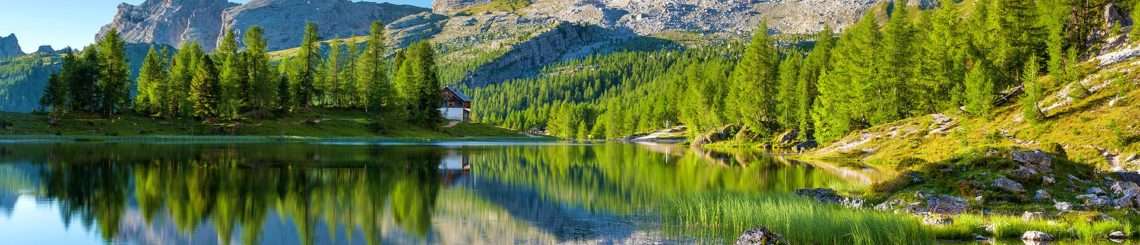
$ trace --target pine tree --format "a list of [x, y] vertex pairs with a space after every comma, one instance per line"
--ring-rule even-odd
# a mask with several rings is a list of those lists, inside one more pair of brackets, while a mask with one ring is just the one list
[[330, 42], [329, 52], [325, 59], [322, 71], [324, 72], [319, 89], [324, 97], [322, 104], [331, 107], [339, 107], [340, 98], [343, 94], [343, 90], [340, 86], [340, 78], [342, 50], [343, 43], [338, 40]]
[[318, 76], [318, 65], [320, 62], [318, 28], [316, 24], [312, 23], [307, 23], [303, 40], [301, 44], [295, 61], [297, 66], [296, 78], [290, 78], [291, 82], [297, 83], [293, 87], [293, 97], [296, 101], [298, 106], [305, 108], [311, 107], [315, 87], [314, 83]]
[[250, 85], [249, 99], [251, 107], [256, 110], [264, 111], [272, 109], [275, 103], [278, 103], [279, 86], [278, 83], [281, 79], [274, 74], [269, 61], [266, 41], [263, 36], [263, 28], [256, 26], [252, 26], [246, 31], [244, 37], [244, 43], [246, 46], [247, 57], [246, 64], [247, 80]]
[[960, 30], [962, 25], [961, 12], [956, 4], [945, 4], [940, 6], [931, 14], [928, 26], [920, 29], [929, 29], [921, 39], [922, 46], [918, 51], [921, 55], [917, 62], [919, 62], [917, 81], [916, 86], [922, 86], [921, 99], [915, 103], [920, 111], [944, 111], [963, 105], [963, 83], [966, 72], [965, 65], [966, 52], [965, 48], [968, 41], [965, 37], [965, 33]]
[[772, 98], [776, 96], [778, 55], [768, 33], [767, 22], [763, 22], [755, 29], [755, 33], [743, 56], [737, 66], [733, 74], [732, 83], [736, 87], [732, 91], [730, 107], [738, 110], [739, 121], [748, 128], [763, 135], [769, 133], [778, 116], [775, 109], [776, 104]]
[[778, 120], [782, 128], [797, 128], [800, 122], [797, 119], [799, 106], [800, 102], [798, 100], [800, 96], [797, 94], [799, 83], [799, 72], [802, 61], [802, 55], [797, 51], [792, 51], [787, 56], [779, 65], [778, 74], [778, 86], [776, 99], [777, 105], [776, 110], [778, 113]]
[[[907, 107], [915, 105], [912, 90], [912, 64], [915, 60], [913, 47], [914, 39], [914, 31], [909, 22], [909, 12], [906, 6], [907, 0], [896, 1], [889, 20], [883, 29], [883, 44], [881, 52], [882, 61], [878, 63], [880, 67], [876, 73], [878, 78], [871, 81], [870, 89], [874, 92], [875, 96], [866, 97], [871, 109], [868, 119], [871, 124], [885, 123], [906, 117], [912, 109]], [[864, 57], [868, 59], [873, 59], [873, 57]]]
[[346, 51], [343, 55], [344, 61], [343, 60], [344, 66], [339, 75], [340, 75], [339, 81], [341, 82], [340, 88], [342, 88], [342, 92], [341, 97], [343, 101], [342, 103], [342, 107], [351, 108], [357, 108], [358, 103], [357, 96], [357, 89], [355, 76], [357, 65], [356, 56], [358, 52], [356, 43], [346, 44]]
[[818, 95], [813, 106], [813, 120], [815, 124], [815, 137], [822, 142], [828, 142], [839, 138], [852, 130], [866, 126], [866, 112], [870, 110], [866, 102], [870, 96], [875, 96], [869, 87], [875, 78], [878, 66], [875, 60], [880, 54], [876, 45], [880, 40], [880, 35], [877, 31], [874, 15], [869, 12], [858, 22], [845, 32], [831, 53], [831, 69], [824, 72], [819, 80]]
[[146, 114], [156, 114], [161, 112], [161, 102], [165, 99], [161, 97], [163, 94], [160, 90], [161, 84], [166, 83], [167, 77], [166, 73], [168, 69], [165, 66], [162, 55], [152, 46], [149, 50], [145, 58], [137, 79], [137, 94], [135, 98], [135, 107], [136, 111]]
[[822, 31], [816, 34], [814, 46], [805, 59], [804, 64], [800, 71], [797, 87], [797, 114], [796, 119], [799, 123], [798, 127], [802, 133], [800, 135], [802, 139], [809, 139], [814, 129], [812, 119], [812, 107], [818, 94], [817, 89], [819, 80], [822, 75], [823, 71], [830, 69], [830, 65], [831, 50], [834, 45], [833, 33], [830, 26], [825, 26]]
[[129, 76], [130, 76], [129, 66], [125, 52], [125, 43], [121, 38], [116, 30], [112, 29], [98, 44], [98, 51], [100, 63], [100, 74], [98, 83], [100, 98], [100, 110], [104, 115], [109, 117], [121, 112], [129, 106], [130, 100]]
[[221, 91], [219, 91], [219, 76], [214, 63], [208, 56], [202, 58], [194, 73], [191, 85], [190, 98], [193, 104], [193, 115], [198, 118], [209, 122], [213, 121], [218, 114], [219, 95]]
[[220, 78], [218, 90], [222, 92], [218, 99], [217, 116], [224, 120], [232, 120], [238, 118], [244, 103], [245, 98], [243, 95], [242, 89], [248, 74], [245, 70], [245, 64], [243, 64], [243, 56], [237, 49], [237, 42], [235, 33], [231, 30], [227, 30], [217, 48], [214, 58], [219, 62]]
[[194, 41], [189, 43], [184, 43], [175, 56], [173, 63], [171, 67], [170, 84], [167, 91], [167, 114], [172, 117], [179, 116], [193, 116], [193, 104], [191, 98], [191, 85], [195, 74], [200, 65], [201, 61], [205, 56], [200, 46]]
[[95, 48], [88, 48], [77, 54], [69, 51], [67, 55], [64, 56], [64, 60], [60, 74], [60, 79], [67, 82], [67, 86], [69, 90], [68, 96], [69, 108], [74, 111], [87, 112], [96, 112], [99, 99], [98, 81], [100, 61]]
[[358, 60], [358, 73], [356, 77], [357, 96], [362, 104], [365, 111], [379, 111], [379, 115], [387, 112], [393, 102], [392, 101], [391, 85], [388, 78], [388, 69], [383, 59], [386, 52], [386, 39], [384, 27], [380, 22], [373, 22], [366, 49]]
[[1036, 122], [1042, 120], [1042, 114], [1040, 109], [1037, 104], [1039, 103], [1043, 96], [1043, 89], [1039, 81], [1037, 74], [1040, 70], [1036, 56], [1032, 55], [1026, 63], [1022, 80], [1024, 95], [1020, 101], [1022, 109], [1023, 118], [1030, 122]]
[[61, 78], [59, 74], [54, 73], [49, 76], [48, 83], [39, 102], [40, 106], [45, 110], [50, 111], [52, 115], [61, 115], [66, 109], [67, 99], [68, 97], [66, 83]]
[[966, 111], [976, 116], [988, 116], [993, 106], [994, 96], [994, 86], [993, 79], [985, 66], [978, 65], [974, 65], [969, 71], [966, 77], [965, 86], [967, 97]]
[[[1046, 35], [1046, 49], [1048, 57], [1048, 67], [1050, 75], [1056, 78], [1061, 76], [1063, 72], [1062, 62], [1064, 58], [1064, 46], [1065, 34], [1064, 30], [1066, 19], [1071, 13], [1071, 8], [1067, 0], [1042, 0], [1039, 9], [1042, 14], [1040, 23], [1044, 27]], [[1133, 31], [1140, 30], [1140, 28], [1134, 28]]]

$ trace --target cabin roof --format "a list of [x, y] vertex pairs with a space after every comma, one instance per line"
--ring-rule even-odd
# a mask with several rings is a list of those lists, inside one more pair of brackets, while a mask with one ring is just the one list
[[465, 94], [460, 90], [451, 86], [447, 86], [446, 88], [445, 86], [445, 90], [449, 91], [456, 95], [456, 97], [457, 97], [464, 102], [471, 102], [471, 99]]

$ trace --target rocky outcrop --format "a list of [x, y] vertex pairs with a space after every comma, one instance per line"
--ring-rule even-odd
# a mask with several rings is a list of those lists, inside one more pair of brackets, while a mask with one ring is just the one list
[[411, 6], [369, 2], [357, 2], [346, 0], [252, 0], [245, 4], [227, 9], [221, 14], [222, 30], [231, 29], [239, 32], [253, 26], [259, 26], [265, 29], [265, 36], [269, 50], [277, 50], [295, 47], [301, 43], [306, 23], [311, 22], [319, 26], [318, 35], [323, 39], [330, 39], [340, 37], [348, 37], [367, 34], [373, 21], [389, 23], [405, 16], [428, 11], [427, 9]]
[[10, 34], [5, 37], [0, 37], [0, 58], [5, 58], [23, 55], [24, 54], [20, 46], [17, 38], [15, 34]]
[[346, 37], [368, 33], [372, 21], [391, 22], [401, 17], [428, 10], [412, 6], [342, 0], [252, 0], [245, 4], [230, 3], [225, 0], [148, 0], [138, 5], [121, 4], [113, 21], [101, 29], [96, 38], [100, 38], [113, 29], [118, 31], [128, 43], [156, 43], [177, 46], [190, 41], [198, 42], [207, 50], [214, 49], [224, 30], [231, 29], [239, 32], [255, 25], [263, 27], [265, 31], [264, 35], [271, 50], [285, 49], [297, 46], [301, 40], [305, 23], [310, 22], [316, 23], [321, 27], [319, 35], [323, 38]]
[[1046, 242], [1054, 240], [1053, 236], [1044, 232], [1038, 231], [1026, 231], [1021, 237], [1023, 241], [1032, 242]]
[[418, 41], [431, 38], [442, 31], [443, 26], [448, 19], [444, 16], [427, 12], [411, 15], [399, 19], [391, 23], [386, 26], [389, 43], [396, 47], [405, 47]]
[[739, 245], [773, 245], [788, 244], [783, 238], [782, 236], [771, 231], [764, 227], [760, 227], [752, 229], [746, 231], [738, 238], [734, 244]]
[[491, 0], [434, 0], [432, 7], [433, 12], [443, 14], [453, 13], [474, 5], [482, 4], [491, 2]]
[[182, 0], [178, 1], [164, 0], [147, 0], [136, 6], [124, 3], [118, 6], [118, 11], [112, 22], [104, 26], [95, 37], [99, 39], [106, 35], [110, 30], [117, 30], [128, 43], [157, 43], [178, 46], [187, 41], [195, 41], [210, 50], [214, 47], [222, 26], [221, 15], [225, 9], [237, 5], [224, 0]]
[[816, 189], [799, 189], [795, 191], [796, 195], [812, 199], [822, 203], [835, 204], [855, 208], [862, 208], [864, 201], [861, 199], [852, 197], [848, 197], [838, 194], [835, 190], [824, 188], [820, 188]]
[[878, 3], [878, 0], [804, 0], [800, 1], [714, 0], [681, 1], [669, 0], [536, 0], [524, 12], [532, 15], [552, 17], [569, 22], [586, 23], [622, 29], [628, 29], [640, 34], [649, 34], [672, 31], [691, 31], [709, 33], [722, 33], [741, 34], [752, 33], [762, 19], [767, 19], [771, 30], [782, 33], [813, 33], [823, 29], [825, 24], [840, 29], [852, 23]]
[[38, 47], [36, 52], [35, 53], [35, 54], [48, 55], [54, 54], [56, 52], [54, 48], [50, 45], [42, 45]]

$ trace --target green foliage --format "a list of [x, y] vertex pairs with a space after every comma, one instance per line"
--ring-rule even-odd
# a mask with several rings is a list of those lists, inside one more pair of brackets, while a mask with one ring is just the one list
[[395, 102], [392, 90], [392, 86], [389, 79], [389, 69], [384, 57], [387, 52], [386, 37], [384, 27], [380, 22], [373, 22], [366, 46], [365, 50], [357, 59], [358, 61], [356, 79], [356, 90], [358, 99], [365, 111], [373, 111], [383, 115], [389, 113], [395, 106]]
[[278, 90], [280, 80], [273, 70], [270, 66], [267, 50], [267, 43], [263, 36], [263, 28], [256, 26], [252, 26], [245, 33], [243, 42], [246, 46], [246, 79], [248, 86], [247, 97], [248, 103], [246, 104], [255, 110], [264, 111], [273, 109], [275, 106], [280, 105], [277, 100], [279, 91]]
[[293, 83], [292, 88], [292, 97], [294, 101], [293, 106], [298, 106], [304, 108], [309, 108], [312, 104], [313, 97], [316, 91], [315, 83], [319, 75], [318, 70], [320, 61], [319, 46], [319, 38], [317, 32], [317, 25], [313, 23], [307, 23], [305, 28], [304, 37], [296, 57], [292, 59], [295, 66], [290, 74], [293, 76], [288, 80]]
[[46, 109], [50, 109], [53, 114], [60, 114], [66, 110], [67, 96], [66, 84], [60, 79], [58, 74], [50, 74], [48, 85], [47, 85], [39, 102], [42, 108]]
[[192, 78], [190, 90], [190, 100], [192, 104], [193, 116], [203, 120], [211, 121], [215, 119], [219, 112], [218, 110], [220, 93], [220, 85], [218, 72], [214, 63], [209, 57], [203, 57], [197, 68], [194, 70], [194, 74]]
[[1023, 118], [1027, 121], [1035, 123], [1041, 120], [1043, 116], [1039, 107], [1038, 104], [1044, 97], [1044, 91], [1037, 75], [1040, 70], [1036, 56], [1030, 56], [1030, 60], [1026, 62], [1025, 70], [1023, 73], [1022, 83], [1024, 95], [1020, 100]]
[[983, 66], [973, 66], [970, 70], [966, 77], [965, 86], [966, 97], [967, 97], [966, 111], [976, 116], [988, 116], [993, 108], [994, 97], [994, 83], [989, 71]]
[[800, 71], [803, 61], [802, 55], [797, 51], [791, 51], [787, 56], [779, 65], [778, 74], [778, 83], [776, 97], [776, 111], [779, 112], [778, 117], [780, 125], [786, 128], [797, 128], [800, 124], [798, 120], [799, 113], [798, 111], [801, 107], [799, 88]]
[[815, 126], [815, 135], [817, 139], [826, 142], [837, 139], [850, 131], [863, 127], [866, 123], [866, 112], [870, 110], [866, 102], [871, 95], [873, 82], [876, 78], [879, 66], [875, 60], [879, 57], [878, 46], [881, 36], [876, 27], [874, 16], [869, 12], [861, 20], [844, 33], [832, 52], [830, 61], [831, 69], [824, 72], [819, 80], [818, 90], [819, 94], [813, 107], [813, 119]]
[[98, 78], [99, 104], [100, 112], [107, 116], [111, 116], [124, 111], [129, 106], [130, 100], [130, 89], [128, 85], [131, 84], [129, 80], [130, 74], [124, 47], [125, 43], [121, 38], [116, 30], [112, 29], [104, 38], [97, 43], [99, 58], [99, 74]]
[[146, 114], [155, 114], [161, 111], [165, 94], [163, 87], [167, 82], [169, 78], [167, 72], [165, 52], [160, 53], [152, 46], [148, 52], [138, 76], [137, 81], [137, 93], [134, 104], [136, 111]]
[[732, 118], [754, 131], [765, 135], [770, 134], [777, 121], [779, 115], [776, 110], [776, 103], [775, 99], [778, 83], [777, 71], [779, 63], [779, 56], [775, 47], [769, 36], [767, 22], [762, 22], [755, 30], [752, 40], [745, 49], [744, 54], [733, 73], [732, 80], [733, 88], [729, 94], [728, 108], [732, 108], [738, 111], [731, 114]]

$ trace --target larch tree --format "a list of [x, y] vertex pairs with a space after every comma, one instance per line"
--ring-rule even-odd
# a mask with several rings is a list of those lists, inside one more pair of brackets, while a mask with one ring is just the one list
[[734, 109], [738, 112], [734, 114], [742, 124], [754, 131], [763, 135], [769, 134], [777, 118], [775, 99], [776, 94], [777, 78], [778, 54], [768, 33], [768, 25], [763, 21], [755, 30], [751, 41], [748, 45], [732, 76], [732, 83], [734, 87], [730, 96], [731, 100], [729, 107]]
[[1041, 100], [1044, 92], [1037, 75], [1040, 70], [1036, 55], [1031, 55], [1025, 66], [1025, 70], [1022, 74], [1022, 82], [1024, 93], [1020, 101], [1023, 118], [1027, 121], [1035, 123], [1041, 120], [1043, 116], [1039, 107], [1038, 104]]
[[271, 110], [278, 101], [279, 86], [278, 83], [280, 80], [274, 73], [270, 65], [267, 48], [267, 43], [263, 36], [263, 29], [258, 26], [252, 26], [245, 32], [243, 42], [246, 48], [246, 53], [247, 79], [250, 88], [248, 100], [251, 107], [255, 110], [264, 111]]
[[851, 131], [866, 126], [866, 113], [869, 109], [866, 102], [871, 93], [870, 86], [877, 75], [877, 65], [875, 60], [880, 54], [877, 47], [880, 37], [874, 15], [869, 13], [863, 16], [861, 20], [849, 28], [842, 36], [832, 51], [830, 59], [831, 69], [824, 71], [819, 79], [818, 94], [812, 109], [816, 138], [822, 142], [828, 142], [839, 138]]
[[306, 109], [311, 107], [315, 88], [315, 81], [318, 77], [318, 67], [320, 63], [320, 51], [318, 31], [317, 25], [313, 23], [307, 23], [305, 28], [304, 37], [299, 49], [296, 59], [294, 60], [296, 67], [295, 77], [290, 79], [293, 84], [293, 98], [297, 105]]
[[194, 72], [191, 86], [190, 97], [193, 107], [193, 116], [208, 122], [213, 121], [218, 114], [219, 92], [219, 74], [213, 61], [207, 56], [202, 58]]
[[778, 71], [778, 80], [776, 98], [777, 107], [776, 105], [777, 117], [780, 127], [789, 129], [794, 128], [798, 128], [798, 121], [799, 97], [797, 92], [799, 84], [799, 70], [801, 69], [802, 55], [797, 51], [794, 50], [789, 52], [779, 66]]
[[109, 117], [121, 112], [130, 106], [130, 70], [125, 51], [125, 43], [114, 28], [97, 44], [100, 63], [100, 75], [98, 80], [100, 99], [100, 112]]
[[168, 68], [166, 67], [163, 55], [152, 46], [148, 51], [138, 75], [136, 86], [137, 94], [135, 98], [135, 108], [138, 112], [151, 115], [161, 113], [161, 109], [164, 92], [159, 89], [167, 82], [168, 78], [167, 74]]
[[388, 67], [386, 63], [383, 59], [387, 51], [387, 42], [384, 27], [380, 22], [372, 22], [371, 31], [368, 38], [365, 50], [358, 59], [356, 82], [356, 92], [362, 106], [366, 111], [377, 111], [381, 114], [386, 113], [392, 104], [392, 86], [389, 80], [388, 73]]

